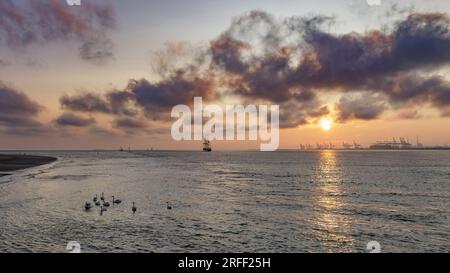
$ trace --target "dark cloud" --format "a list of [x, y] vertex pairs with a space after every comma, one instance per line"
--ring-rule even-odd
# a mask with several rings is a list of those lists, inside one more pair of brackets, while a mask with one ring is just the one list
[[115, 128], [128, 129], [143, 129], [148, 128], [148, 124], [144, 121], [143, 120], [130, 118], [125, 117], [123, 118], [119, 118], [114, 121], [114, 126]]
[[95, 124], [96, 122], [97, 121], [93, 118], [86, 118], [72, 113], [66, 112], [68, 113], [64, 113], [55, 120], [55, 123], [59, 126], [63, 126], [63, 127], [67, 126], [76, 127], [88, 127]]
[[[237, 94], [247, 97], [267, 99], [274, 102], [280, 102], [299, 99], [314, 99], [314, 94], [310, 98], [303, 96], [301, 92], [308, 94], [325, 90], [357, 91], [362, 90], [374, 92], [389, 93], [389, 91], [380, 87], [397, 79], [402, 75], [417, 70], [428, 71], [450, 64], [450, 17], [444, 13], [412, 14], [405, 19], [396, 23], [391, 33], [374, 30], [362, 34], [354, 33], [339, 35], [327, 33], [321, 29], [321, 25], [332, 22], [332, 18], [319, 16], [308, 18], [295, 17], [280, 21], [264, 19], [266, 26], [257, 46], [249, 44], [245, 38], [239, 39], [243, 34], [252, 32], [248, 29], [260, 30], [262, 18], [271, 18], [270, 15], [258, 13], [252, 13], [235, 20], [232, 26], [219, 38], [211, 43], [214, 64], [226, 72], [238, 78], [231, 87]], [[421, 94], [429, 92], [425, 85], [435, 82], [434, 78], [414, 86], [419, 90], [417, 95], [432, 100], [434, 105], [447, 104], [446, 93], [441, 89], [426, 95]], [[256, 50], [262, 46], [262, 55], [255, 56], [250, 53]], [[398, 94], [388, 94], [390, 98], [398, 98]], [[290, 33], [287, 38], [280, 37], [284, 33]]]
[[135, 82], [135, 84], [131, 90], [135, 96], [136, 104], [144, 109], [146, 115], [151, 118], [156, 119], [170, 119], [170, 110], [174, 106], [180, 104], [192, 105], [194, 96], [201, 96], [205, 100], [211, 99], [215, 90], [212, 80], [207, 79], [207, 80], [197, 77], [191, 79], [185, 78], [181, 73], [170, 78], [158, 83], [151, 83], [144, 79]]
[[330, 114], [330, 110], [328, 106], [325, 105], [314, 109], [308, 113], [309, 116], [317, 118], [318, 117], [322, 117], [327, 115]]
[[128, 91], [115, 91], [107, 93], [106, 98], [110, 105], [111, 112], [117, 115], [134, 116], [138, 114], [138, 111], [130, 106], [130, 104], [134, 104], [134, 94]]
[[127, 91], [112, 91], [103, 96], [96, 94], [87, 92], [82, 94], [71, 96], [64, 96], [60, 98], [60, 103], [62, 108], [74, 111], [89, 113], [99, 113], [117, 115], [135, 116], [138, 112], [129, 105], [134, 101], [134, 94]]
[[[294, 58], [297, 51], [281, 45], [269, 54], [256, 59], [251, 59], [252, 63], [247, 63], [247, 71], [241, 71], [250, 83], [256, 82], [260, 79], [273, 78], [282, 85], [310, 87], [332, 87], [339, 86], [356, 88], [364, 86], [366, 80], [416, 69], [433, 68], [437, 66], [447, 64], [450, 60], [450, 20], [447, 14], [432, 13], [434, 14], [412, 14], [402, 21], [398, 22], [392, 33], [385, 33], [378, 30], [373, 30], [363, 34], [355, 33], [336, 35], [322, 31], [319, 26], [325, 22], [329, 22], [330, 18], [314, 17], [308, 20], [303, 18], [292, 18], [286, 21], [280, 22], [281, 25], [296, 32], [302, 39], [296, 46], [303, 50], [298, 67], [289, 65]], [[233, 58], [243, 59], [242, 52], [233, 50], [238, 57]], [[229, 66], [222, 63], [217, 63], [227, 70]], [[283, 86], [284, 92], [289, 92], [289, 88]], [[255, 92], [261, 91], [255, 86]], [[270, 43], [268, 46], [272, 48], [274, 44]], [[251, 46], [248, 50], [254, 50]], [[266, 92], [261, 92], [263, 96]]]
[[31, 135], [36, 134], [42, 134], [48, 132], [49, 128], [42, 124], [36, 119], [38, 115], [43, 109], [43, 107], [29, 98], [23, 93], [5, 85], [5, 84], [0, 81], [0, 130], [9, 134]]
[[322, 105], [319, 100], [313, 100], [300, 102], [293, 100], [280, 104], [280, 128], [292, 128], [313, 123], [325, 116], [329, 115], [331, 111], [327, 105]]
[[30, 99], [25, 94], [7, 86], [0, 81], [0, 114], [5, 115], [27, 116], [31, 116], [36, 115], [42, 110], [42, 106], [38, 104]]
[[126, 89], [134, 95], [133, 99], [136, 106], [142, 109], [147, 117], [156, 120], [170, 120], [170, 111], [173, 106], [180, 104], [192, 105], [194, 97], [198, 96], [202, 97], [204, 101], [208, 101], [218, 97], [219, 86], [216, 80], [215, 70], [211, 67], [209, 50], [202, 47], [197, 47], [187, 43], [180, 42], [178, 43], [166, 43], [164, 48], [153, 53], [152, 69], [161, 77], [158, 81], [150, 81], [146, 79], [134, 80], [130, 80]]
[[[330, 33], [324, 30], [334, 23], [335, 18], [326, 16], [294, 17], [279, 19], [262, 11], [253, 11], [234, 19], [230, 27], [210, 43], [208, 48], [200, 53], [189, 46], [174, 43], [156, 54], [154, 69], [161, 78], [154, 82], [144, 79], [131, 81], [124, 90], [112, 92], [102, 96], [89, 93], [77, 96], [61, 98], [61, 106], [72, 111], [105, 113], [118, 116], [115, 127], [126, 127], [129, 122], [130, 128], [141, 110], [149, 118], [156, 120], [169, 120], [169, 109], [178, 104], [192, 104], [194, 96], [200, 96], [207, 100], [212, 100], [224, 95], [236, 95], [244, 101], [280, 104], [282, 127], [296, 127], [332, 113], [320, 100], [329, 94], [342, 94], [341, 100], [335, 106], [340, 122], [355, 119], [368, 120], [378, 118], [389, 108], [401, 108], [407, 105], [420, 106], [424, 105], [443, 110], [450, 106], [450, 82], [432, 74], [450, 63], [450, 16], [444, 13], [412, 13], [405, 17], [399, 6], [393, 6], [392, 11], [402, 18], [382, 30], [370, 30], [363, 33]], [[180, 59], [186, 60], [186, 55], [191, 54], [190, 62], [176, 62]], [[356, 97], [351, 95], [356, 92], [360, 93]]]
[[114, 57], [113, 50], [113, 45], [111, 41], [102, 39], [100, 40], [93, 40], [93, 39], [83, 43], [79, 50], [80, 57], [85, 60], [87, 60], [97, 64], [103, 64]]
[[73, 96], [64, 96], [60, 98], [60, 103], [63, 108], [68, 109], [73, 111], [86, 112], [110, 113], [111, 111], [110, 104], [109, 106], [108, 102], [99, 95], [91, 93], [84, 93], [84, 94]]
[[[197, 75], [201, 74], [202, 66], [207, 65], [205, 58], [209, 57], [204, 52], [208, 50], [205, 47], [197, 45], [193, 45], [187, 42], [166, 42], [162, 48], [152, 52], [151, 55], [151, 65], [153, 72], [160, 76], [161, 80], [167, 79], [181, 73], [185, 75], [191, 74], [191, 76], [196, 74]], [[203, 72], [206, 68], [208, 67], [203, 67]]]
[[381, 97], [377, 96], [370, 96], [363, 94], [356, 97], [348, 96], [341, 97], [341, 98], [335, 107], [338, 116], [337, 121], [343, 122], [354, 119], [367, 120], [371, 120], [380, 117], [387, 108], [385, 101]]
[[94, 114], [99, 113], [116, 116], [113, 122], [113, 127], [129, 133], [133, 130], [142, 130], [147, 131], [151, 129], [149, 125], [141, 118], [142, 114], [151, 119], [162, 121], [170, 121], [170, 111], [173, 106], [180, 104], [192, 104], [194, 96], [201, 96], [205, 100], [211, 99], [214, 95], [213, 80], [209, 78], [205, 80], [198, 76], [191, 78], [186, 71], [184, 72], [178, 71], [177, 73], [157, 83], [152, 83], [144, 79], [138, 80], [130, 80], [126, 88], [122, 91], [115, 91], [109, 92], [104, 95], [100, 95], [92, 93], [85, 93], [73, 96], [64, 96], [60, 98], [60, 103], [63, 109], [77, 112]]
[[409, 74], [396, 77], [389, 77], [382, 80], [374, 81], [370, 83], [370, 87], [380, 91], [377, 92], [383, 93], [389, 97], [391, 103], [396, 104], [414, 103], [419, 105], [428, 104], [439, 109], [444, 109], [450, 106], [450, 82], [439, 76], [426, 77], [415, 74]]
[[303, 108], [295, 103], [287, 103], [280, 106], [280, 128], [294, 128], [298, 126], [305, 125], [309, 123], [308, 117]]
[[222, 36], [215, 40], [211, 42], [211, 49], [212, 59], [215, 64], [223, 68], [227, 71], [238, 74], [244, 72], [248, 69], [247, 65], [241, 57], [241, 52], [246, 49], [250, 49], [251, 47], [248, 43], [235, 39], [226, 35], [222, 35]]
[[2, 0], [0, 3], [0, 42], [8, 46], [12, 49], [22, 49], [34, 44], [41, 44], [60, 40], [67, 41], [77, 40], [80, 44], [80, 57], [85, 60], [97, 63], [102, 63], [113, 56], [112, 49], [112, 41], [104, 34], [109, 30], [114, 29], [115, 25], [115, 13], [113, 8], [109, 1], [102, 2], [96, 1], [85, 1], [80, 7], [69, 7], [64, 1], [58, 0], [24, 0], [20, 4], [10, 0]]

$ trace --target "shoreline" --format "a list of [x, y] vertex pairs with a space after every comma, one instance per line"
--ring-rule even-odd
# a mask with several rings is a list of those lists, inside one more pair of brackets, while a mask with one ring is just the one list
[[9, 172], [35, 167], [48, 164], [53, 162], [58, 159], [54, 157], [42, 156], [23, 155], [15, 154], [0, 154], [0, 177], [5, 176], [10, 174]]

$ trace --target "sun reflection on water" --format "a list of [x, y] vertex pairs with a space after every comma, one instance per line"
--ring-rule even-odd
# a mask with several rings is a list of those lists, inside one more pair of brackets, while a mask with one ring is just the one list
[[335, 151], [322, 151], [319, 157], [318, 168], [317, 166], [314, 182], [313, 196], [314, 208], [314, 216], [313, 223], [315, 227], [314, 231], [314, 235], [321, 243], [324, 252], [348, 252], [352, 250], [353, 243], [352, 239], [349, 235], [349, 231], [351, 226], [351, 219], [346, 215], [342, 213], [346, 206], [346, 202], [344, 198], [345, 193], [342, 186], [343, 174], [343, 170]]

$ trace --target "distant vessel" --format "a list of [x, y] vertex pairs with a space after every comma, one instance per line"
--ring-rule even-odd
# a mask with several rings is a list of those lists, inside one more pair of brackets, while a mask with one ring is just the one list
[[212, 150], [211, 145], [209, 140], [205, 140], [203, 143], [203, 151], [206, 152], [211, 152]]
[[392, 141], [379, 141], [369, 147], [371, 149], [390, 150], [407, 149], [411, 149], [414, 147], [413, 146], [409, 141], [404, 138], [400, 138], [399, 140], [401, 141], [397, 141], [394, 137]]

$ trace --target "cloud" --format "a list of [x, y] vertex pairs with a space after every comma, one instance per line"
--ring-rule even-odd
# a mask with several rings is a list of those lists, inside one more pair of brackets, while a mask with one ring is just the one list
[[89, 133], [93, 135], [95, 135], [103, 137], [115, 137], [119, 135], [117, 132], [109, 129], [98, 126], [91, 126], [89, 129]]
[[95, 124], [96, 120], [93, 118], [86, 118], [76, 115], [75, 114], [66, 112], [67, 113], [64, 113], [55, 120], [55, 123], [59, 126], [63, 126], [63, 127], [67, 126], [76, 127], [88, 127]]
[[144, 109], [146, 115], [153, 119], [170, 119], [169, 111], [174, 106], [180, 104], [185, 104], [189, 105], [193, 103], [193, 98], [196, 96], [201, 96], [204, 100], [208, 100], [212, 98], [214, 90], [214, 85], [212, 80], [196, 77], [191, 79], [185, 78], [183, 74], [178, 74], [168, 79], [158, 83], [151, 83], [144, 79], [135, 82], [134, 86], [131, 90], [135, 97], [136, 104]]
[[397, 113], [396, 117], [400, 119], [417, 119], [422, 117], [421, 113], [416, 109], [402, 109]]
[[170, 120], [170, 116], [169, 112], [173, 106], [180, 104], [192, 104], [194, 96], [201, 96], [205, 100], [211, 99], [214, 94], [214, 85], [211, 79], [203, 79], [199, 77], [190, 78], [181, 72], [160, 82], [152, 83], [145, 79], [137, 80], [131, 80], [127, 86], [123, 91], [116, 91], [110, 92], [103, 96], [89, 92], [73, 96], [64, 96], [60, 98], [60, 103], [63, 108], [74, 111], [89, 113], [101, 113], [122, 116], [137, 116], [140, 108], [147, 117], [156, 120]]
[[31, 116], [36, 115], [42, 110], [42, 106], [41, 106], [27, 97], [27, 95], [12, 88], [7, 86], [0, 81], [0, 115], [27, 116]]
[[99, 113], [115, 115], [120, 115], [133, 116], [137, 114], [137, 111], [130, 106], [130, 104], [134, 99], [134, 94], [127, 91], [112, 91], [103, 96], [98, 94], [87, 92], [78, 95], [70, 96], [66, 95], [60, 98], [60, 103], [63, 109], [67, 109], [73, 111], [88, 113]]
[[338, 118], [336, 119], [340, 122], [344, 122], [350, 120], [356, 119], [363, 120], [371, 120], [379, 118], [387, 108], [385, 101], [381, 97], [372, 95], [361, 94], [357, 97], [349, 96], [345, 96], [341, 97], [339, 101], [335, 106], [335, 110], [337, 113]]
[[113, 113], [117, 115], [134, 116], [138, 114], [137, 110], [129, 106], [134, 103], [134, 94], [128, 91], [114, 91], [112, 92], [107, 93], [106, 98], [110, 105], [111, 113]]
[[[272, 100], [272, 92], [281, 97], [277, 100], [292, 99], [291, 89], [296, 87], [311, 88], [359, 88], [364, 87], [368, 80], [374, 79], [416, 69], [429, 69], [446, 64], [450, 61], [450, 20], [448, 15], [443, 13], [413, 14], [396, 24], [392, 33], [385, 33], [379, 30], [374, 30], [361, 34], [355, 32], [341, 35], [331, 34], [321, 30], [320, 25], [332, 22], [332, 18], [318, 16], [309, 18], [293, 17], [277, 22], [272, 21], [257, 45], [251, 45], [244, 40], [240, 40], [235, 37], [246, 33], [261, 20], [261, 15], [255, 16], [253, 12], [240, 18], [218, 39], [212, 42], [213, 60], [217, 66], [232, 74], [240, 74], [242, 79], [248, 87], [247, 92], [239, 92], [243, 95], [267, 97]], [[246, 56], [258, 47], [262, 47], [264, 54], [257, 56]], [[290, 42], [287, 38], [279, 37], [287, 32], [294, 42]], [[280, 34], [272, 33], [274, 28], [280, 30]]]
[[80, 57], [85, 60], [90, 61], [96, 64], [103, 64], [114, 57], [113, 50], [113, 45], [111, 41], [106, 39], [99, 40], [90, 40], [83, 43], [79, 50]]
[[389, 77], [371, 82], [370, 87], [375, 89], [380, 93], [387, 95], [391, 103], [395, 105], [406, 105], [410, 104], [421, 105], [429, 105], [437, 109], [444, 110], [450, 106], [450, 82], [439, 76], [422, 76], [413, 72], [412, 74], [406, 74], [396, 77]]
[[195, 95], [211, 101], [229, 95], [235, 96], [245, 101], [280, 104], [280, 124], [286, 128], [307, 124], [332, 113], [322, 100], [330, 95], [341, 95], [341, 99], [335, 106], [338, 121], [344, 122], [354, 119], [370, 120], [380, 118], [386, 110], [393, 108], [428, 106], [439, 110], [445, 115], [450, 105], [450, 82], [433, 73], [450, 64], [450, 16], [445, 13], [411, 13], [405, 17], [406, 11], [399, 12], [399, 6], [393, 6], [397, 19], [384, 29], [374, 29], [361, 33], [354, 32], [337, 34], [324, 31], [335, 22], [335, 18], [321, 15], [302, 17], [277, 18], [266, 12], [256, 11], [234, 18], [229, 28], [209, 43], [207, 48], [196, 49], [184, 43], [167, 43], [166, 48], [155, 53], [153, 67], [160, 77], [156, 82], [145, 79], [130, 80], [126, 88], [101, 95], [90, 93], [60, 98], [64, 109], [88, 113], [102, 113], [116, 116], [115, 127], [139, 130], [142, 124], [138, 122], [142, 113], [149, 119], [168, 121], [170, 108], [178, 104], [191, 104]]
[[160, 134], [163, 127], [166, 134], [168, 131], [167, 126], [162, 127], [152, 123], [150, 123], [143, 117], [117, 117], [113, 122], [112, 127], [123, 133], [127, 135], [137, 135], [142, 133], [151, 134]]
[[[252, 12], [234, 20], [233, 25], [211, 44], [212, 60], [216, 66], [234, 77], [230, 87], [236, 94], [245, 97], [266, 99], [273, 102], [283, 102], [293, 100], [313, 100], [318, 93], [330, 91], [346, 92], [353, 91], [365, 91], [376, 94], [385, 94], [395, 103], [405, 102], [400, 99], [410, 100], [415, 97], [425, 99], [419, 103], [430, 102], [435, 107], [448, 105], [447, 83], [434, 77], [418, 80], [404, 80], [407, 74], [417, 71], [429, 72], [449, 64], [450, 60], [450, 17], [443, 13], [421, 13], [412, 14], [397, 22], [389, 34], [380, 30], [372, 30], [365, 33], [331, 34], [322, 30], [321, 25], [333, 23], [333, 18], [318, 16], [308, 18], [294, 17], [276, 21], [269, 14], [261, 12]], [[403, 90], [399, 93], [388, 86], [407, 84], [414, 92]], [[247, 42], [255, 40], [253, 36], [247, 37], [253, 33], [260, 33], [257, 45]], [[260, 54], [253, 54], [253, 51], [260, 51]]]
[[63, 108], [75, 111], [85, 112], [89, 112], [110, 113], [111, 111], [110, 106], [106, 100], [96, 94], [90, 93], [86, 93], [70, 97], [68, 96], [64, 96], [60, 98], [60, 103]]
[[119, 118], [114, 121], [114, 126], [115, 128], [128, 129], [144, 129], [148, 127], [148, 124], [144, 121], [142, 120], [129, 118], [125, 117], [126, 118]]
[[8, 61], [3, 59], [0, 59], [0, 68], [3, 67], [5, 67], [10, 65], [12, 64]]
[[56, 0], [25, 0], [18, 4], [11, 0], [4, 0], [0, 2], [0, 42], [14, 50], [24, 49], [29, 46], [57, 41], [77, 41], [80, 43], [79, 54], [82, 59], [95, 63], [103, 63], [113, 56], [112, 49], [113, 45], [111, 40], [104, 34], [115, 28], [115, 11], [109, 1], [94, 1], [84, 2], [80, 7], [69, 7], [64, 1]]
[[294, 100], [285, 102], [280, 105], [280, 128], [292, 128], [313, 123], [320, 119], [321, 117], [328, 116], [331, 112], [327, 105], [322, 105], [319, 100], [315, 100], [299, 102]]
[[27, 95], [8, 86], [0, 81], [0, 130], [9, 134], [18, 134], [23, 135], [42, 134], [48, 132], [49, 128], [35, 119], [44, 108], [40, 105], [30, 99]]
[[241, 52], [252, 47], [248, 43], [235, 39], [224, 34], [217, 39], [211, 42], [211, 49], [212, 59], [215, 64], [219, 66], [232, 73], [238, 74], [244, 72], [248, 69], [247, 65], [241, 57]]

